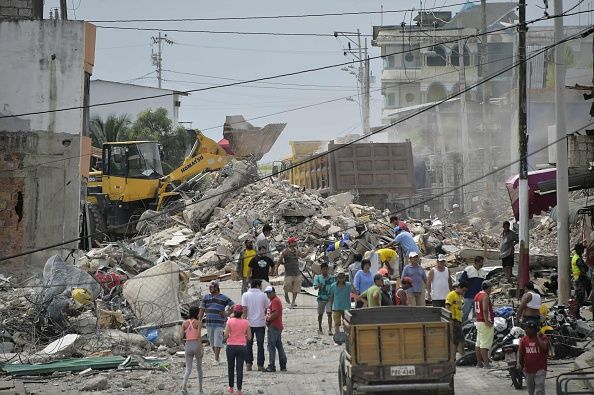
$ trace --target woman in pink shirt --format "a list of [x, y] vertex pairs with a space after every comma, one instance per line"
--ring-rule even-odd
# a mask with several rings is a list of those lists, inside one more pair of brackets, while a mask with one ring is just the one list
[[185, 352], [186, 366], [184, 376], [182, 393], [187, 395], [187, 384], [192, 368], [193, 359], [196, 358], [200, 394], [204, 394], [202, 385], [203, 379], [202, 364], [203, 350], [201, 342], [201, 332], [202, 326], [201, 322], [198, 318], [199, 312], [199, 306], [192, 306], [189, 310], [189, 319], [182, 324], [181, 333], [181, 339], [185, 340]]
[[244, 362], [247, 355], [247, 351], [246, 347], [247, 341], [251, 339], [251, 332], [248, 319], [242, 319], [243, 307], [236, 303], [233, 307], [233, 317], [228, 320], [225, 327], [224, 336], [227, 340], [226, 355], [227, 355], [228, 373], [229, 387], [227, 393], [234, 393], [234, 373], [237, 372], [237, 395], [242, 395], [243, 367]]

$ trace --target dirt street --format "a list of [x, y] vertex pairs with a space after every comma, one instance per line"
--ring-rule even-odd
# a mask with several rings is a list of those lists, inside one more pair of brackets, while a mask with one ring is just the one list
[[[338, 394], [337, 375], [338, 358], [341, 347], [334, 344], [330, 336], [317, 334], [316, 302], [314, 297], [301, 293], [297, 300], [298, 307], [294, 309], [285, 308], [283, 312], [285, 327], [283, 338], [288, 358], [288, 372], [265, 373], [253, 371], [244, 373], [244, 389], [246, 394]], [[96, 374], [107, 378], [109, 389], [93, 392], [81, 392], [83, 385], [93, 377], [81, 377], [75, 374], [62, 377], [52, 377], [42, 378], [42, 383], [32, 383], [27, 378], [25, 386], [29, 393], [42, 395], [67, 394], [181, 394], [181, 383], [184, 366], [183, 358], [170, 355], [167, 351], [150, 353], [156, 356], [167, 357], [170, 362], [169, 371], [106, 371]], [[511, 390], [511, 382], [502, 370], [483, 371], [472, 367], [461, 367], [456, 376], [456, 394], [463, 394], [500, 394], [502, 390]], [[213, 367], [213, 357], [211, 349], [206, 349], [203, 361], [204, 379], [204, 389], [206, 394], [225, 394], [227, 379], [226, 360], [222, 352], [222, 364]], [[221, 283], [221, 291], [235, 301], [239, 300], [239, 282], [227, 281]], [[573, 363], [550, 367], [549, 377], [573, 369]], [[197, 380], [195, 371], [191, 375], [189, 393], [198, 394]], [[547, 382], [547, 393], [555, 393], [555, 380], [550, 378]], [[268, 362], [268, 355], [266, 351], [266, 365]]]

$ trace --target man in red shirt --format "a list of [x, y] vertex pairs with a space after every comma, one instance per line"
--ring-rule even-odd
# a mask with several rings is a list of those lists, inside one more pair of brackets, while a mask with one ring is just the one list
[[278, 349], [280, 369], [282, 371], [286, 371], [287, 358], [283, 346], [281, 337], [283, 328], [282, 315], [282, 302], [276, 295], [275, 288], [269, 285], [264, 291], [270, 301], [268, 312], [266, 318], [266, 324], [268, 327], [268, 338], [269, 366], [264, 370], [267, 372], [275, 372], [276, 370], [275, 362], [276, 356], [276, 352]]
[[494, 335], [494, 330], [493, 325], [494, 319], [493, 306], [490, 297], [492, 289], [492, 284], [488, 281], [484, 281], [482, 285], [482, 291], [475, 296], [474, 300], [476, 319], [477, 337], [475, 349], [477, 360], [477, 367], [490, 368], [492, 367], [490, 363], [488, 355], [493, 343]]
[[549, 343], [547, 336], [543, 334], [538, 334], [538, 324], [533, 321], [528, 321], [525, 325], [526, 336], [522, 337], [519, 347], [517, 359], [518, 365], [524, 372], [529, 395], [545, 395], [545, 384]]

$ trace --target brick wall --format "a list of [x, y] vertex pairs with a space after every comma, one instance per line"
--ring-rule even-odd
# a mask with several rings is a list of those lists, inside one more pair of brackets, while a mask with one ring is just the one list
[[43, 0], [0, 0], [0, 20], [5, 19], [41, 19], [43, 16]]
[[573, 135], [568, 138], [568, 163], [569, 167], [589, 167], [589, 163], [594, 161], [594, 137], [585, 135]]
[[23, 167], [24, 155], [22, 148], [27, 144], [27, 138], [21, 136], [13, 138], [9, 135], [0, 135], [0, 247], [0, 256], [6, 256], [21, 252], [23, 245], [25, 224], [24, 217], [24, 205], [25, 183], [23, 175], [17, 170]]

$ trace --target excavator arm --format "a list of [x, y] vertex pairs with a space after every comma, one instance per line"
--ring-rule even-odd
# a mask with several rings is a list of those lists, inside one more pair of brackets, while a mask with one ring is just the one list
[[206, 170], [210, 171], [220, 169], [233, 159], [234, 157], [230, 155], [217, 143], [213, 140], [203, 135], [200, 131], [196, 131], [196, 140], [189, 154], [184, 160], [182, 164], [168, 175], [161, 178], [158, 194], [158, 199], [157, 210], [160, 210], [165, 201], [170, 197], [177, 195], [170, 186], [175, 184], [179, 184], [188, 180]]

